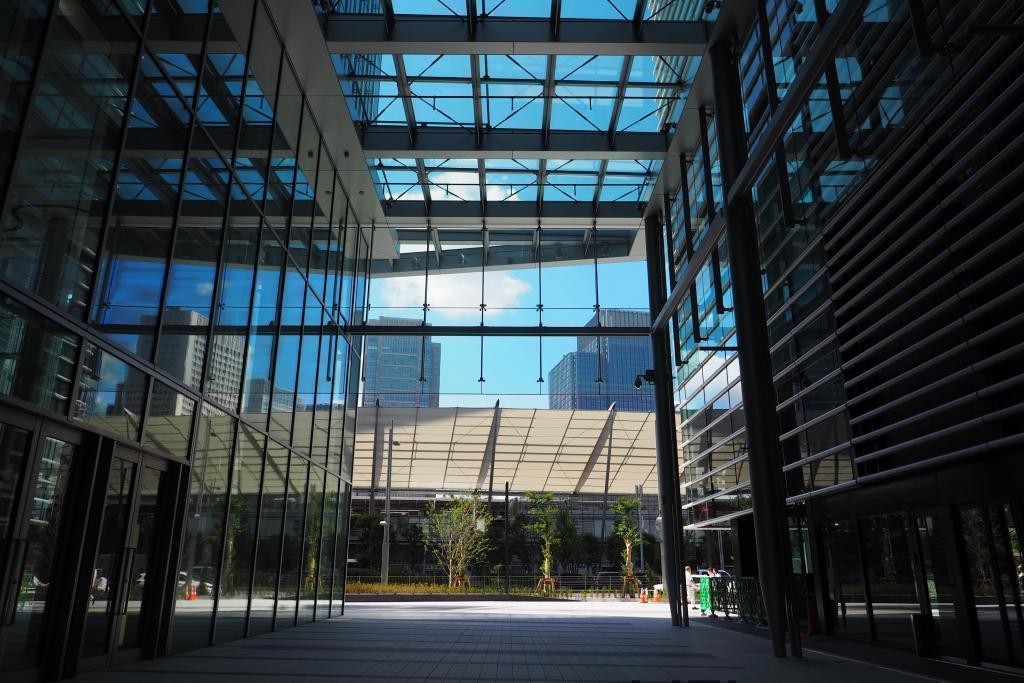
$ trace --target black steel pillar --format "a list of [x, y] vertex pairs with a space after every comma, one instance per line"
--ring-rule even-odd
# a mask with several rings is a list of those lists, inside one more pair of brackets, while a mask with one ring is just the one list
[[509, 494], [510, 483], [506, 480], [505, 485], [504, 518], [504, 552], [505, 556], [504, 577], [504, 592], [508, 595], [510, 588], [510, 557], [509, 534], [510, 517]]
[[[727, 204], [725, 212], [736, 326], [736, 332], [746, 430], [753, 516], [759, 574], [774, 655], [784, 658], [787, 620], [788, 577], [791, 571], [782, 481], [777, 410], [768, 340], [759, 250], [751, 192], [744, 191]], [[747, 150], [738, 67], [731, 42], [719, 42], [709, 48], [719, 153], [724, 190], [727, 197], [747, 159]], [[793, 630], [793, 655], [798, 654], [798, 634]]]
[[[681, 505], [674, 405], [674, 392], [668, 328], [652, 330], [653, 368], [655, 375], [656, 421], [656, 447], [659, 495], [662, 523], [662, 566], [663, 582], [670, 606], [672, 625], [677, 626], [688, 625], [687, 608], [681, 604], [682, 564], [682, 536]], [[647, 253], [647, 265], [651, 319], [656, 319], [667, 299], [665, 270], [666, 258], [660, 217], [653, 215], [645, 218], [645, 233]]]

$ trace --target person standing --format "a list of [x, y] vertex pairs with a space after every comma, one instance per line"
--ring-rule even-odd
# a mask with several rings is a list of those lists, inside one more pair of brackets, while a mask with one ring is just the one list
[[692, 570], [691, 566], [687, 565], [684, 567], [686, 598], [687, 596], [687, 603], [691, 609], [697, 609], [697, 605], [696, 603]]
[[702, 616], [712, 611], [712, 607], [710, 591], [710, 577], [708, 574], [700, 575], [699, 583], [700, 581], [700, 608]]

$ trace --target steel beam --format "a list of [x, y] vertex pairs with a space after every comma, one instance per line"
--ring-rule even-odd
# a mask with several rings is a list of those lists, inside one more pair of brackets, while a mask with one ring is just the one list
[[[544, 221], [564, 220], [581, 222], [590, 225], [595, 217], [595, 205], [590, 202], [546, 201], [539, 211], [535, 202], [502, 201], [489, 203], [487, 210], [488, 223], [505, 219], [513, 219], [528, 225]], [[412, 220], [420, 219], [424, 222], [428, 217], [439, 224], [451, 219], [452, 223], [470, 220], [479, 222], [484, 210], [480, 201], [434, 201], [429, 214], [423, 202], [416, 200], [398, 200], [385, 203], [385, 214], [393, 224], [401, 224], [402, 219]], [[634, 225], [642, 218], [642, 209], [634, 202], [600, 202], [596, 206], [599, 222], [620, 224], [624, 221]]]
[[383, 459], [383, 451], [381, 441], [380, 408], [379, 399], [376, 399], [374, 406], [374, 427], [373, 454], [371, 472], [371, 483], [369, 495], [369, 508], [368, 512], [373, 512], [373, 507], [380, 476]]
[[[762, 283], [762, 275], [753, 202], [749, 190], [735, 191], [747, 157], [739, 70], [731, 43], [724, 41], [713, 46], [709, 52], [713, 82], [717, 133], [723, 186], [729, 198], [726, 204], [726, 232], [728, 241], [743, 401], [752, 507], [759, 573], [773, 656], [786, 657], [786, 626], [793, 623], [789, 575], [791, 567], [787, 526], [778, 420]], [[799, 634], [791, 628], [793, 655], [799, 652]]]
[[[553, 326], [488, 326], [473, 325], [465, 326], [435, 325], [395, 326], [379, 325], [349, 325], [342, 328], [345, 334], [356, 336], [429, 336], [433, 337], [452, 336], [467, 336], [474, 337], [489, 336], [536, 337], [569, 337], [594, 336], [596, 328], [580, 326], [565, 327]], [[601, 337], [646, 337], [651, 333], [646, 327], [600, 327]]]
[[462, 17], [396, 15], [391, 25], [380, 15], [337, 14], [326, 18], [325, 36], [329, 52], [344, 54], [526, 54], [645, 55], [701, 55], [705, 52], [709, 30], [707, 21], [667, 21], [647, 22], [639, 36], [632, 20], [559, 19], [554, 25], [548, 18], [516, 18], [488, 17], [472, 24]]
[[[689, 620], [685, 594], [682, 590], [683, 535], [673, 380], [668, 330], [661, 328], [651, 332], [653, 369], [655, 374], [656, 423], [655, 428], [659, 499], [662, 521], [662, 561], [663, 583], [668, 596], [672, 625], [677, 626], [689, 626]], [[662, 223], [658, 215], [645, 217], [645, 230], [648, 270], [649, 305], [652, 316], [661, 309], [666, 298], [665, 285], [665, 270], [667, 263], [665, 255]]]
[[600, 457], [603, 450], [611, 435], [612, 430], [615, 417], [617, 413], [617, 408], [614, 402], [608, 409], [608, 413], [605, 424], [600, 433], [590, 456], [574, 489], [574, 494], [579, 494], [589, 478]]
[[[663, 160], [668, 149], [668, 141], [665, 134], [657, 132], [550, 131], [546, 137], [543, 130], [493, 129], [484, 132], [475, 127], [457, 128], [444, 128], [434, 127], [417, 129], [414, 137], [402, 128], [393, 126], [371, 125], [364, 131], [361, 138], [363, 151], [367, 158], [415, 158], [434, 159], [457, 158], [514, 158], [545, 159], [586, 158], [630, 160]], [[616, 102], [616, 111], [621, 110], [621, 97]]]

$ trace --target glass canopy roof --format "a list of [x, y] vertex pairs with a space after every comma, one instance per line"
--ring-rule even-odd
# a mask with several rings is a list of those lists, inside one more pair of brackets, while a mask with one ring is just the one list
[[[632, 20], [637, 6], [636, 0], [561, 0], [561, 19], [617, 19]], [[474, 0], [476, 14], [481, 18], [492, 17], [528, 17], [539, 18], [550, 17], [552, 10], [552, 0]], [[392, 0], [394, 12], [398, 14], [445, 16], [467, 16], [467, 8], [464, 0]], [[656, 0], [643, 3], [643, 19], [647, 21], [674, 20], [684, 13], [703, 10], [704, 0]], [[382, 14], [383, 10], [381, 0], [329, 0], [334, 12]]]
[[[489, 202], [522, 201], [538, 201], [542, 159], [423, 159], [422, 169], [418, 168], [417, 159], [405, 158], [375, 158], [368, 161], [380, 198], [385, 201], [423, 200], [425, 187], [432, 201], [479, 201], [482, 195]], [[658, 160], [604, 160], [578, 159], [545, 160], [544, 181], [548, 201], [594, 202], [625, 201], [643, 202], [648, 199], [662, 162]], [[425, 184], [420, 181], [420, 170], [425, 174]]]
[[[701, 0], [446, 0], [331, 0], [319, 3], [322, 12], [349, 17], [347, 24], [370, 21], [365, 31], [378, 37], [361, 44], [361, 34], [330, 41], [334, 69], [361, 141], [370, 172], [386, 213], [398, 202], [424, 202], [429, 216], [431, 202], [535, 202], [540, 212], [547, 203], [592, 204], [595, 217], [605, 203], [645, 203], [656, 185], [665, 155], [678, 126], [702, 57], [676, 50], [676, 26], [668, 37], [648, 45], [641, 38], [645, 22], [679, 22], [679, 27], [713, 20], [717, 10]], [[477, 50], [472, 28], [491, 19], [504, 37], [489, 48]], [[592, 30], [625, 26], [620, 43], [588, 42]], [[597, 22], [562, 51], [558, 31], [573, 22], [578, 27]], [[537, 25], [541, 28], [533, 48], [524, 49], [513, 26]], [[421, 16], [424, 29], [416, 34], [417, 18]], [[396, 215], [411, 215], [404, 204]], [[455, 36], [469, 27], [469, 38]], [[582, 49], [600, 54], [574, 54]]]
[[[560, 130], [611, 132], [667, 132], [678, 122], [684, 101], [700, 60], [681, 56], [544, 55], [392, 54], [333, 54], [333, 62], [354, 119], [360, 125], [476, 127], [476, 99], [479, 103], [482, 129], [543, 129]], [[412, 122], [402, 99], [402, 92], [409, 92]], [[552, 79], [550, 87], [545, 86], [549, 75]]]

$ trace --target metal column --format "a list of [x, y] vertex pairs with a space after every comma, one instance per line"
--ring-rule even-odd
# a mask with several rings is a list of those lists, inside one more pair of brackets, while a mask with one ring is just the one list
[[382, 547], [381, 570], [381, 584], [387, 584], [389, 576], [390, 524], [391, 500], [392, 462], [394, 439], [394, 422], [392, 421], [388, 434], [388, 454], [386, 484], [385, 510], [383, 523], [384, 531]]
[[[652, 331], [653, 368], [655, 375], [656, 421], [656, 445], [659, 497], [662, 521], [662, 559], [663, 581], [670, 607], [673, 626], [689, 625], [687, 609], [681, 606], [682, 535], [681, 506], [674, 406], [674, 393], [668, 328], [663, 327]], [[666, 262], [662, 232], [663, 227], [659, 216], [653, 214], [645, 219], [649, 300], [652, 320], [659, 314], [667, 299], [665, 270]]]
[[[752, 504], [759, 572], [774, 656], [786, 657], [785, 640], [787, 617], [790, 562], [783, 491], [776, 401], [767, 332], [760, 260], [752, 199], [749, 191], [740, 193], [726, 205], [726, 233], [728, 240], [744, 413], [745, 417]], [[747, 159], [747, 155], [738, 67], [731, 42], [719, 42], [709, 48], [722, 180], [727, 196]], [[793, 655], [799, 654], [799, 635], [793, 629]]]

